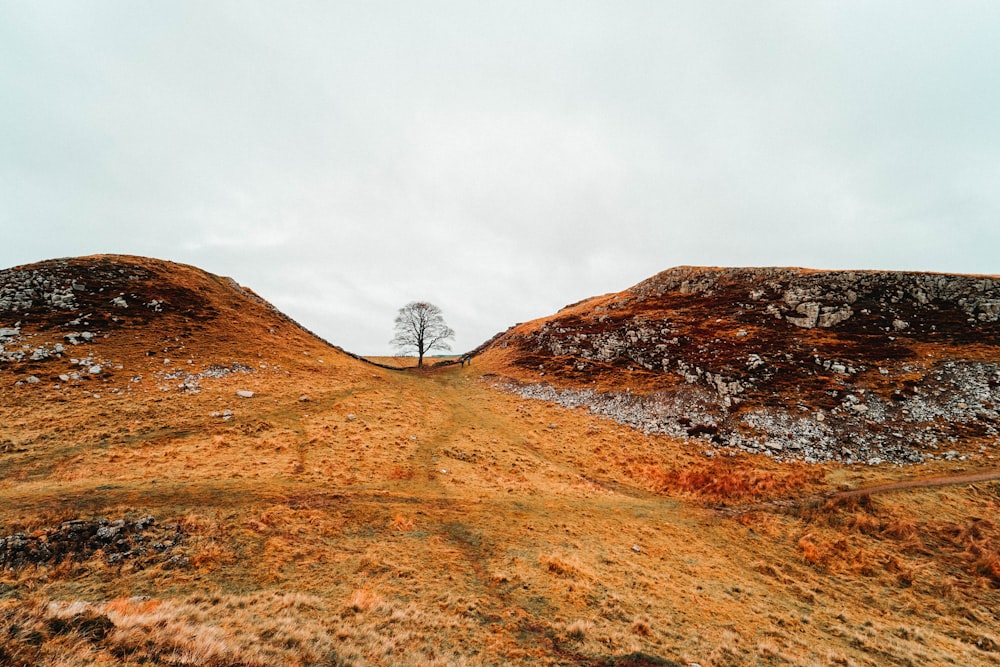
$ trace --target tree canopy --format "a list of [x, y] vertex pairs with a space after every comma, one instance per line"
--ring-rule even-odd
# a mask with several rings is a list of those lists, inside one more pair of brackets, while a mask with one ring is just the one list
[[454, 338], [455, 333], [445, 322], [440, 308], [431, 303], [414, 301], [399, 309], [395, 322], [395, 336], [389, 343], [401, 351], [412, 351], [418, 355], [418, 366], [422, 366], [423, 357], [428, 352], [434, 350], [451, 350], [447, 341]]

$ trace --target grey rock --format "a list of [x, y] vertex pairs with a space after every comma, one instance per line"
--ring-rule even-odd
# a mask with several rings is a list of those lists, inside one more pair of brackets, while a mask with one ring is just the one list
[[801, 303], [796, 306], [795, 310], [803, 316], [799, 317], [785, 316], [786, 320], [793, 325], [804, 328], [812, 328], [816, 326], [818, 322], [821, 306], [818, 302], [808, 302], [806, 303]]
[[107, 525], [109, 526], [101, 526], [96, 532], [96, 538], [106, 541], [109, 541], [120, 533], [120, 526]]

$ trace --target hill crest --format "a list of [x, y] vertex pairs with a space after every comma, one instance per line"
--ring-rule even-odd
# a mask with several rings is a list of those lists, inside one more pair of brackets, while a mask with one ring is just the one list
[[309, 332], [257, 294], [228, 277], [218, 276], [188, 265], [135, 256], [97, 255], [44, 261], [0, 271], [0, 358], [18, 386], [34, 384], [61, 389], [81, 383], [103, 385], [113, 391], [132, 391], [155, 385], [162, 390], [196, 391], [202, 379], [234, 372], [246, 373], [300, 361], [303, 352], [315, 351], [328, 357], [331, 364], [355, 364], [351, 357]]

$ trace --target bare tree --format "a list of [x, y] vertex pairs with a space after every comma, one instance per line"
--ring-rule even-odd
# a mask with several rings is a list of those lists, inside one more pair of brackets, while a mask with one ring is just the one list
[[425, 302], [412, 302], [399, 309], [395, 322], [395, 335], [390, 344], [403, 351], [415, 351], [418, 356], [418, 366], [422, 366], [424, 354], [432, 350], [451, 350], [450, 346], [446, 341], [455, 337], [455, 333], [444, 321], [441, 310], [433, 304]]

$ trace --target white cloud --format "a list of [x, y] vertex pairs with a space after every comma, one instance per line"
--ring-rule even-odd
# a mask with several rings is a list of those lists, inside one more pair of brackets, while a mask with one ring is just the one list
[[777, 3], [506, 3], [491, 5], [431, 1], [418, 3], [242, 5], [214, 2], [144, 5], [126, 2], [37, 3], [0, 5], [0, 96], [18, 103], [0, 106], [0, 264], [7, 266], [51, 257], [106, 252], [131, 252], [182, 261], [236, 277], [331, 341], [360, 352], [387, 352], [394, 310], [415, 297], [436, 301], [458, 333], [455, 349], [469, 349], [498, 330], [591, 295], [622, 289], [674, 264], [809, 265], [824, 268], [880, 268], [999, 273], [995, 248], [1000, 246], [1000, 130], [994, 115], [1000, 104], [1000, 5], [980, 2]]

